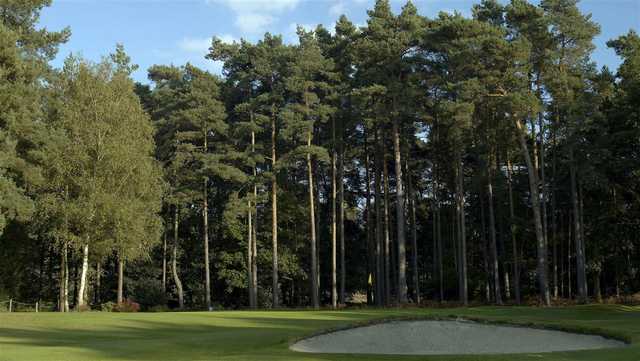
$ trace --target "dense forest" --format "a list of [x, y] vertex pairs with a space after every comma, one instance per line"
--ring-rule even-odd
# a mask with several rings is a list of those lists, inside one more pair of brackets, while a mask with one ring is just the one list
[[98, 64], [70, 55], [61, 70], [50, 66], [59, 46], [72, 36], [69, 28], [54, 32], [38, 27], [39, 13], [51, 0], [0, 0], [0, 302], [8, 298], [61, 311], [103, 309], [134, 302], [146, 310], [344, 306], [351, 304], [387, 305], [454, 303], [534, 304], [549, 305], [556, 302], [622, 302], [640, 290], [640, 37], [634, 30], [607, 43], [622, 60], [619, 69], [597, 68], [590, 56], [600, 27], [578, 9], [576, 0], [509, 1], [485, 0], [472, 7], [472, 17], [441, 12], [435, 19], [422, 16], [410, 1], [394, 14], [388, 0], [377, 0], [364, 26], [357, 27], [342, 15], [333, 28], [298, 29], [298, 41], [293, 45], [268, 32], [260, 41], [226, 43], [214, 36], [206, 59], [223, 63], [222, 78], [191, 65], [156, 65], [148, 69], [149, 84], [135, 83], [130, 75], [138, 68], [120, 44]]

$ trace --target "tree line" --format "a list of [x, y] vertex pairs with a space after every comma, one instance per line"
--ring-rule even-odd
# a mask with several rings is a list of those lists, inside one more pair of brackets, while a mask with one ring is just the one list
[[410, 1], [396, 15], [387, 0], [378, 0], [360, 28], [341, 15], [334, 28], [297, 29], [297, 44], [286, 43], [281, 36], [268, 33], [258, 41], [225, 42], [214, 36], [206, 59], [223, 63], [222, 77], [193, 66], [155, 65], [148, 69], [149, 84], [134, 83], [130, 75], [138, 69], [120, 45], [98, 64], [70, 55], [61, 70], [49, 66], [59, 46], [71, 36], [69, 28], [55, 33], [37, 27], [39, 13], [50, 1], [9, 1], [0, 4], [0, 253], [0, 294], [27, 300], [55, 300], [60, 312], [133, 299], [147, 309], [167, 307], [186, 309], [338, 306], [355, 302], [380, 306], [434, 302], [537, 303], [549, 306], [554, 300], [601, 301], [604, 297], [623, 298], [638, 291], [640, 211], [640, 38], [634, 30], [607, 43], [623, 61], [617, 71], [596, 67], [591, 57], [599, 25], [579, 10], [576, 0], [509, 1], [484, 0], [473, 6], [471, 18], [443, 12], [433, 18], [424, 17]]

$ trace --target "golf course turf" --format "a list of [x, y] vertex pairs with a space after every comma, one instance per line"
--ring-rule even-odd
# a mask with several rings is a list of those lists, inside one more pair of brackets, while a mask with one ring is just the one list
[[[397, 309], [381, 310], [375, 309], [328, 311], [240, 311], [161, 313], [100, 313], [96, 312], [63, 314], [53, 313], [0, 313], [0, 361], [19, 360], [81, 360], [85, 361], [110, 360], [390, 360], [563, 360], [640, 361], [640, 307], [618, 306], [577, 306], [564, 308], [488, 307], [444, 309]], [[289, 344], [295, 340], [331, 329], [336, 329], [383, 319], [406, 318], [448, 318], [452, 317], [521, 324], [529, 324], [586, 333], [596, 333], [630, 342], [629, 347], [584, 351], [513, 355], [421, 356], [316, 354], [298, 353], [289, 350]]]

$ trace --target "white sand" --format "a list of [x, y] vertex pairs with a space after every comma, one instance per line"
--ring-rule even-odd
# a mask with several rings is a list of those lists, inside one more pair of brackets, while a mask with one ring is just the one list
[[627, 346], [624, 342], [607, 339], [600, 336], [576, 334], [558, 331], [520, 327], [483, 324], [466, 321], [397, 321], [339, 331], [313, 337], [299, 341], [290, 347], [293, 351], [319, 353], [348, 353], [414, 355], [477, 354], [533, 353], [584, 350]]

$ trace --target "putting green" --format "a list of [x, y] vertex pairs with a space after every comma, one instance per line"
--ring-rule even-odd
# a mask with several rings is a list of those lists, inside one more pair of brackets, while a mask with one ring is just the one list
[[[501, 360], [563, 360], [636, 361], [640, 359], [640, 307], [606, 306], [581, 306], [568, 308], [484, 307], [461, 309], [419, 309], [319, 311], [244, 311], [124, 314], [110, 313], [0, 313], [0, 361], [35, 360], [95, 361], [100, 360], [341, 360]], [[320, 354], [298, 353], [290, 350], [289, 345], [295, 340], [326, 330], [378, 319], [393, 318], [447, 317], [458, 316], [471, 319], [482, 319], [501, 322], [533, 323], [591, 333], [602, 333], [627, 339], [632, 345], [623, 348], [582, 351], [511, 355], [460, 356], [415, 356]]]

